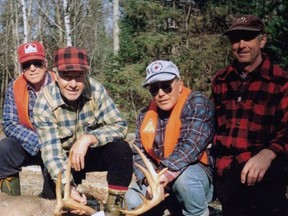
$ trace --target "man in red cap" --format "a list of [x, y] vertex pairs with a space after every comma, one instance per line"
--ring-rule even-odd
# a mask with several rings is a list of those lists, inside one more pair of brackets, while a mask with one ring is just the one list
[[43, 190], [41, 195], [42, 197], [51, 199], [55, 197], [54, 184], [42, 162], [40, 151], [40, 144], [38, 135], [34, 128], [33, 115], [33, 108], [38, 94], [43, 87], [53, 81], [52, 73], [47, 73], [44, 46], [36, 40], [28, 43], [23, 44], [18, 47], [18, 58], [21, 68], [21, 75], [10, 83], [7, 89], [5, 97], [3, 113], [3, 125], [4, 131], [7, 137], [0, 141], [0, 169], [1, 191], [13, 195], [20, 195], [20, 186], [19, 173], [21, 170], [22, 166], [33, 165], [41, 165], [44, 181]]
[[216, 193], [221, 203], [224, 216], [284, 216], [287, 210], [286, 188], [288, 173], [287, 157], [288, 153], [288, 134], [287, 130], [288, 114], [288, 73], [278, 66], [272, 63], [268, 56], [262, 51], [267, 41], [264, 24], [258, 16], [252, 15], [243, 15], [234, 20], [232, 24], [225, 34], [229, 39], [235, 61], [228, 67], [217, 72], [212, 82], [213, 98], [215, 106], [216, 134], [212, 151], [216, 159], [216, 167], [214, 180]]
[[[109, 197], [107, 203], [107, 210], [114, 216], [122, 215], [117, 208], [123, 208], [122, 203], [124, 195], [132, 178], [132, 151], [128, 143], [123, 139], [126, 135], [128, 130], [126, 122], [122, 117], [116, 106], [106, 91], [102, 84], [88, 76], [89, 72], [88, 57], [84, 49], [73, 47], [69, 47], [56, 50], [54, 58], [54, 64], [57, 78], [55, 82], [45, 88], [40, 94], [36, 102], [34, 109], [34, 119], [40, 138], [42, 146], [41, 150], [43, 160], [49, 172], [55, 181], [59, 173], [66, 168], [68, 154], [73, 153], [72, 162], [72, 168], [73, 180], [67, 184], [72, 183], [71, 197], [79, 202], [86, 203], [86, 196], [80, 196], [75, 187], [78, 184], [85, 178], [86, 172], [97, 171], [107, 171], [107, 177]], [[61, 182], [64, 184], [68, 182]]]

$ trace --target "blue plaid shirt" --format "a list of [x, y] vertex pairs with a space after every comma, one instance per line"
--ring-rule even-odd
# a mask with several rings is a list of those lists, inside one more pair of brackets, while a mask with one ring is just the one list
[[[42, 145], [41, 152], [44, 163], [53, 179], [57, 179], [58, 173], [66, 168], [67, 158], [66, 154], [77, 139], [86, 134], [93, 134], [97, 139], [98, 142], [89, 147], [95, 147], [102, 146], [117, 139], [126, 137], [128, 129], [126, 121], [121, 116], [119, 111], [112, 100], [109, 96], [102, 84], [91, 78], [90, 77], [83, 92], [79, 99], [79, 105], [77, 110], [66, 104], [61, 95], [57, 82], [48, 85], [44, 91], [40, 93], [36, 102], [34, 109], [34, 119], [37, 131], [40, 137]], [[45, 96], [44, 92], [50, 94]]]
[[[3, 112], [3, 126], [5, 134], [8, 137], [14, 138], [19, 142], [20, 142], [23, 147], [30, 155], [35, 156], [39, 151], [40, 147], [39, 138], [36, 132], [25, 126], [20, 123], [17, 110], [14, 96], [13, 85], [15, 80], [10, 82], [6, 91]], [[33, 109], [37, 96], [37, 95], [33, 88], [28, 84], [29, 104], [28, 111], [30, 119], [33, 125]], [[44, 86], [52, 82], [52, 78], [50, 74], [46, 72], [46, 79], [44, 83]]]
[[[214, 126], [213, 128], [214, 120], [213, 116], [214, 114], [214, 107], [212, 101], [211, 101], [201, 93], [194, 91], [196, 92], [191, 92], [183, 108], [181, 116], [182, 126], [180, 136], [174, 150], [170, 156], [166, 158], [163, 157], [164, 153], [164, 138], [165, 130], [170, 114], [167, 112], [159, 112], [158, 116], [157, 130], [154, 143], [154, 150], [158, 158], [160, 158], [160, 167], [154, 162], [154, 169], [161, 169], [168, 166], [168, 170], [175, 179], [176, 177], [187, 168], [187, 166], [198, 161], [199, 155], [208, 145], [211, 142], [214, 135]], [[148, 108], [147, 106], [140, 113], [137, 120], [135, 144], [149, 157], [142, 146], [142, 143], [140, 137], [140, 128]], [[213, 158], [209, 156], [209, 164], [212, 166], [207, 166], [201, 163], [200, 163], [210, 178], [212, 177], [212, 172]], [[144, 175], [140, 169], [136, 166], [134, 166], [134, 172], [139, 182], [143, 182]], [[135, 152], [134, 159], [135, 162], [145, 167], [143, 161], [139, 155]], [[154, 160], [150, 157], [152, 164]]]

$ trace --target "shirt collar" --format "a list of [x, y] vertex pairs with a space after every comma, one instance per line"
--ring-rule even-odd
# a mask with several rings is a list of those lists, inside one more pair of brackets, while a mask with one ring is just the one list
[[[251, 72], [246, 76], [258, 78], [259, 79], [260, 77], [269, 81], [270, 79], [271, 81], [271, 67], [272, 65], [270, 60], [268, 56], [264, 53], [262, 53], [262, 61], [257, 67], [254, 71]], [[240, 74], [238, 64], [235, 60], [232, 65], [231, 65], [227, 68], [227, 72], [225, 78], [225, 79], [229, 79], [230, 76], [234, 74], [234, 75], [237, 74], [240, 78]]]

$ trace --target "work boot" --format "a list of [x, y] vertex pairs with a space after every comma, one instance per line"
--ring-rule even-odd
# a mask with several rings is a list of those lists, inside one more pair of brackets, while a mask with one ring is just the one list
[[108, 193], [108, 197], [106, 205], [106, 210], [113, 216], [124, 216], [119, 209], [123, 209], [124, 207], [124, 196], [126, 192], [127, 191], [119, 190], [113, 190], [109, 189]]
[[49, 199], [51, 200], [56, 199], [56, 186], [54, 182], [48, 172], [47, 168], [43, 166], [44, 167], [41, 167], [42, 174], [43, 178], [43, 185], [42, 192], [37, 196], [45, 199]]
[[17, 196], [21, 195], [20, 181], [19, 174], [19, 173], [12, 176], [8, 177], [4, 179], [1, 179], [1, 183], [0, 186], [1, 192], [7, 193], [9, 195]]

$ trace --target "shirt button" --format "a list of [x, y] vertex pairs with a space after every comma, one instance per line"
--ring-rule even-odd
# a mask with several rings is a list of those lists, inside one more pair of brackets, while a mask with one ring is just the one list
[[239, 126], [240, 124], [240, 122], [237, 122], [236, 125]]

